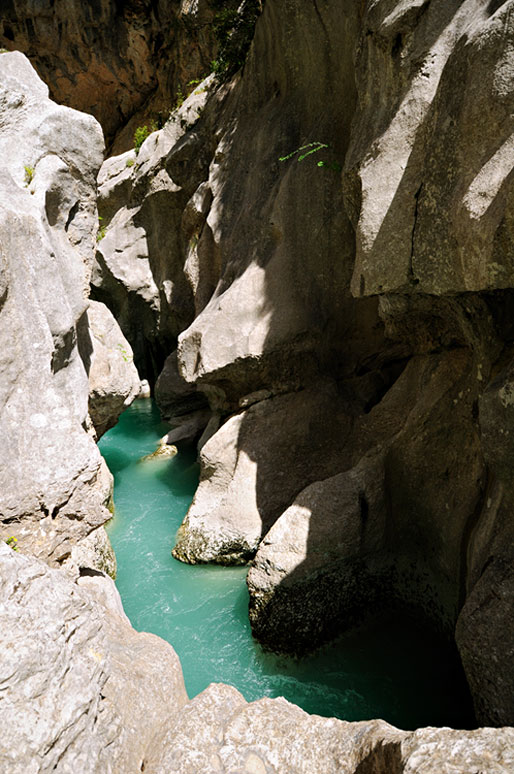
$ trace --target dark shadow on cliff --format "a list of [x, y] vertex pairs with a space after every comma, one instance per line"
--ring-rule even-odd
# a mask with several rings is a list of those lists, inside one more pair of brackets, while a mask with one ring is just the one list
[[[232, 363], [209, 382], [236, 394], [269, 386], [270, 374], [275, 378], [277, 361], [281, 384], [289, 382], [289, 394], [264, 401], [244, 416], [237, 447], [257, 464], [256, 498], [265, 533], [298, 492], [311, 483], [352, 468], [354, 449], [346, 445], [356, 418], [378, 403], [398, 376], [412, 351], [411, 343], [386, 343], [374, 299], [353, 300], [348, 292], [354, 257], [354, 234], [344, 211], [339, 179], [308, 161], [292, 161], [284, 171], [277, 158], [309, 140], [329, 141], [337, 158], [345, 158], [355, 100], [351, 59], [335, 62], [327, 52], [337, 41], [332, 39], [317, 62], [317, 72], [308, 68], [317, 43], [309, 40], [304, 70], [313, 80], [303, 86], [310, 102], [300, 104], [286, 77], [259, 87], [259, 78], [266, 63], [249, 61], [248, 76], [257, 85], [250, 96], [234, 95], [246, 104], [246, 121], [256, 123], [255, 146], [249, 163], [248, 144], [239, 139], [249, 135], [242, 116], [228, 146], [241, 183], [235, 182], [218, 204], [227, 214], [219, 241], [226, 246], [218, 295], [243, 276], [250, 262], [266, 270], [264, 313], [268, 319], [268, 333], [260, 360], [245, 371], [246, 362]], [[371, 570], [358, 554], [340, 589], [341, 567], [317, 577], [317, 593], [327, 601], [325, 615], [334, 619], [333, 634], [389, 602], [410, 609], [425, 586], [433, 623], [440, 617], [446, 629], [449, 616], [454, 621], [459, 610], [445, 610], [446, 601], [438, 598], [437, 560], [431, 558], [438, 552], [441, 537], [416, 526], [409, 531], [404, 546], [389, 525], [388, 537], [370, 549], [376, 565]], [[381, 229], [391, 231], [396, 223], [405, 221], [405, 199], [412, 194], [413, 211], [420, 184], [412, 185], [426, 142], [420, 130]], [[450, 22], [460, 3], [443, 4], [425, 43], [428, 52]], [[409, 503], [412, 486], [399, 498], [387, 493], [382, 504], [384, 520], [391, 518], [392, 506], [402, 509], [405, 519], [421, 498]], [[463, 41], [450, 56], [424, 123], [431, 127], [442, 92], [452, 84], [452, 75], [446, 76], [453, 57], [459, 57]], [[280, 403], [285, 409], [277, 412], [279, 442], [270, 435], [258, 437], [259, 414], [272, 416]], [[320, 37], [338, 36], [329, 22], [314, 18], [302, 23]], [[307, 544], [307, 565], [318, 546], [320, 523], [313, 512]], [[357, 18], [348, 23], [352, 33], [336, 50], [354, 50]], [[399, 414], [386, 417], [390, 436], [402, 429]], [[288, 405], [317, 393], [313, 406], [289, 410]], [[366, 491], [358, 497], [363, 530], [368, 516]], [[328, 97], [322, 84], [329, 74], [338, 91]], [[270, 495], [270, 475], [288, 482]], [[308, 605], [308, 590], [305, 586], [299, 588], [299, 607]], [[257, 130], [261, 125], [269, 127], [280, 148]], [[388, 472], [398, 470], [397, 454], [387, 460]], [[446, 477], [438, 485], [450, 493], [449, 462]], [[300, 423], [308, 431], [299, 445], [296, 429]], [[288, 586], [305, 570], [299, 567], [287, 579]], [[303, 468], [297, 463], [306, 453], [313, 462]], [[396, 593], [402, 584], [405, 588], [404, 599]], [[392, 362], [402, 364], [396, 369], [386, 370]], [[242, 231], [246, 249], [239, 249]], [[298, 45], [295, 54], [300, 58], [304, 52]], [[395, 556], [401, 556], [401, 567], [396, 567]], [[299, 363], [303, 379], [297, 380]], [[423, 512], [431, 508], [420, 503]]]

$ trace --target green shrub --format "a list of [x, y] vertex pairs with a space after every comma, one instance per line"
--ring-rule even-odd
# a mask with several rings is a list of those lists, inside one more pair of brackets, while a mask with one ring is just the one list
[[148, 126], [144, 125], [136, 128], [134, 135], [134, 148], [137, 156], [143, 143], [151, 133]]
[[99, 219], [98, 228], [96, 239], [97, 243], [101, 241], [105, 236], [106, 230], [106, 226], [101, 223], [103, 219], [102, 216], [99, 216], [98, 221]]
[[248, 50], [252, 40], [256, 21], [262, 10], [262, 0], [245, 0], [238, 8], [223, 8], [215, 14], [213, 25], [213, 32], [218, 45], [218, 54], [216, 59], [211, 62], [212, 71], [220, 78], [224, 79], [229, 77], [242, 67], [245, 61]]

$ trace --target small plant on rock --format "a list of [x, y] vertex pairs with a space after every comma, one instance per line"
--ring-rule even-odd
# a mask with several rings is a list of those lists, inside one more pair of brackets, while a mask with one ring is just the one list
[[106, 226], [101, 224], [103, 219], [100, 215], [98, 219], [99, 221], [99, 225], [96, 238], [97, 243], [101, 241], [105, 236], [106, 230]]
[[[300, 162], [312, 155], [322, 150], [330, 149], [330, 146], [326, 143], [315, 141], [302, 146], [283, 157], [279, 157], [279, 161], [283, 162], [291, 159], [295, 156], [298, 156], [297, 161]], [[342, 172], [342, 166], [337, 161], [321, 160], [317, 162], [317, 167], [324, 167], [337, 172]]]
[[10, 547], [15, 551], [18, 551], [17, 538], [14, 536], [10, 536], [5, 540], [6, 544]]
[[134, 149], [137, 156], [141, 147], [144, 142], [150, 134], [149, 128], [145, 125], [136, 128], [134, 135]]
[[35, 170], [35, 168], [31, 166], [25, 165], [24, 168], [25, 175], [24, 176], [25, 186], [28, 187], [32, 181], [34, 176]]

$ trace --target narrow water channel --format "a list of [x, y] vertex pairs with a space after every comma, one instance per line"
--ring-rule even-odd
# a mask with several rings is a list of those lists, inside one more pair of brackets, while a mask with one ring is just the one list
[[252, 638], [247, 614], [248, 598], [245, 581], [246, 567], [187, 566], [171, 557], [174, 535], [192, 499], [199, 478], [193, 452], [181, 452], [172, 459], [141, 462], [141, 457], [155, 450], [157, 439], [167, 431], [152, 400], [137, 400], [122, 416], [118, 424], [101, 439], [99, 446], [115, 478], [115, 515], [108, 529], [118, 562], [117, 584], [127, 615], [137, 630], [153, 632], [171, 643], [181, 659], [188, 696], [195, 696], [213, 681], [233, 684], [250, 701], [266, 696], [283, 696], [311, 713], [351, 720], [380, 717], [406, 730], [426, 725], [447, 725], [466, 728], [474, 725], [469, 700], [456, 656], [430, 633], [417, 631], [399, 621], [383, 621], [326, 649], [312, 657], [298, 661], [264, 653]]

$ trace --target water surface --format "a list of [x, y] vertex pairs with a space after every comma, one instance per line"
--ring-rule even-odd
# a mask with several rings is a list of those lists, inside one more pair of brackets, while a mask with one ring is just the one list
[[433, 635], [395, 620], [376, 621], [374, 625], [341, 641], [309, 658], [298, 661], [263, 652], [252, 638], [247, 614], [248, 602], [244, 567], [188, 566], [171, 557], [174, 536], [193, 497], [199, 476], [194, 453], [182, 451], [172, 459], [141, 462], [140, 458], [155, 450], [157, 439], [167, 431], [152, 400], [138, 400], [122, 416], [118, 424], [101, 439], [99, 446], [115, 478], [115, 516], [108, 529], [118, 562], [117, 584], [127, 614], [136, 630], [153, 632], [171, 643], [181, 659], [188, 696], [193, 697], [213, 681], [233, 684], [250, 701], [266, 696], [284, 696], [309, 712], [355, 721], [379, 716], [398, 726], [409, 729], [425, 725], [473, 726], [469, 700], [455, 656]]

